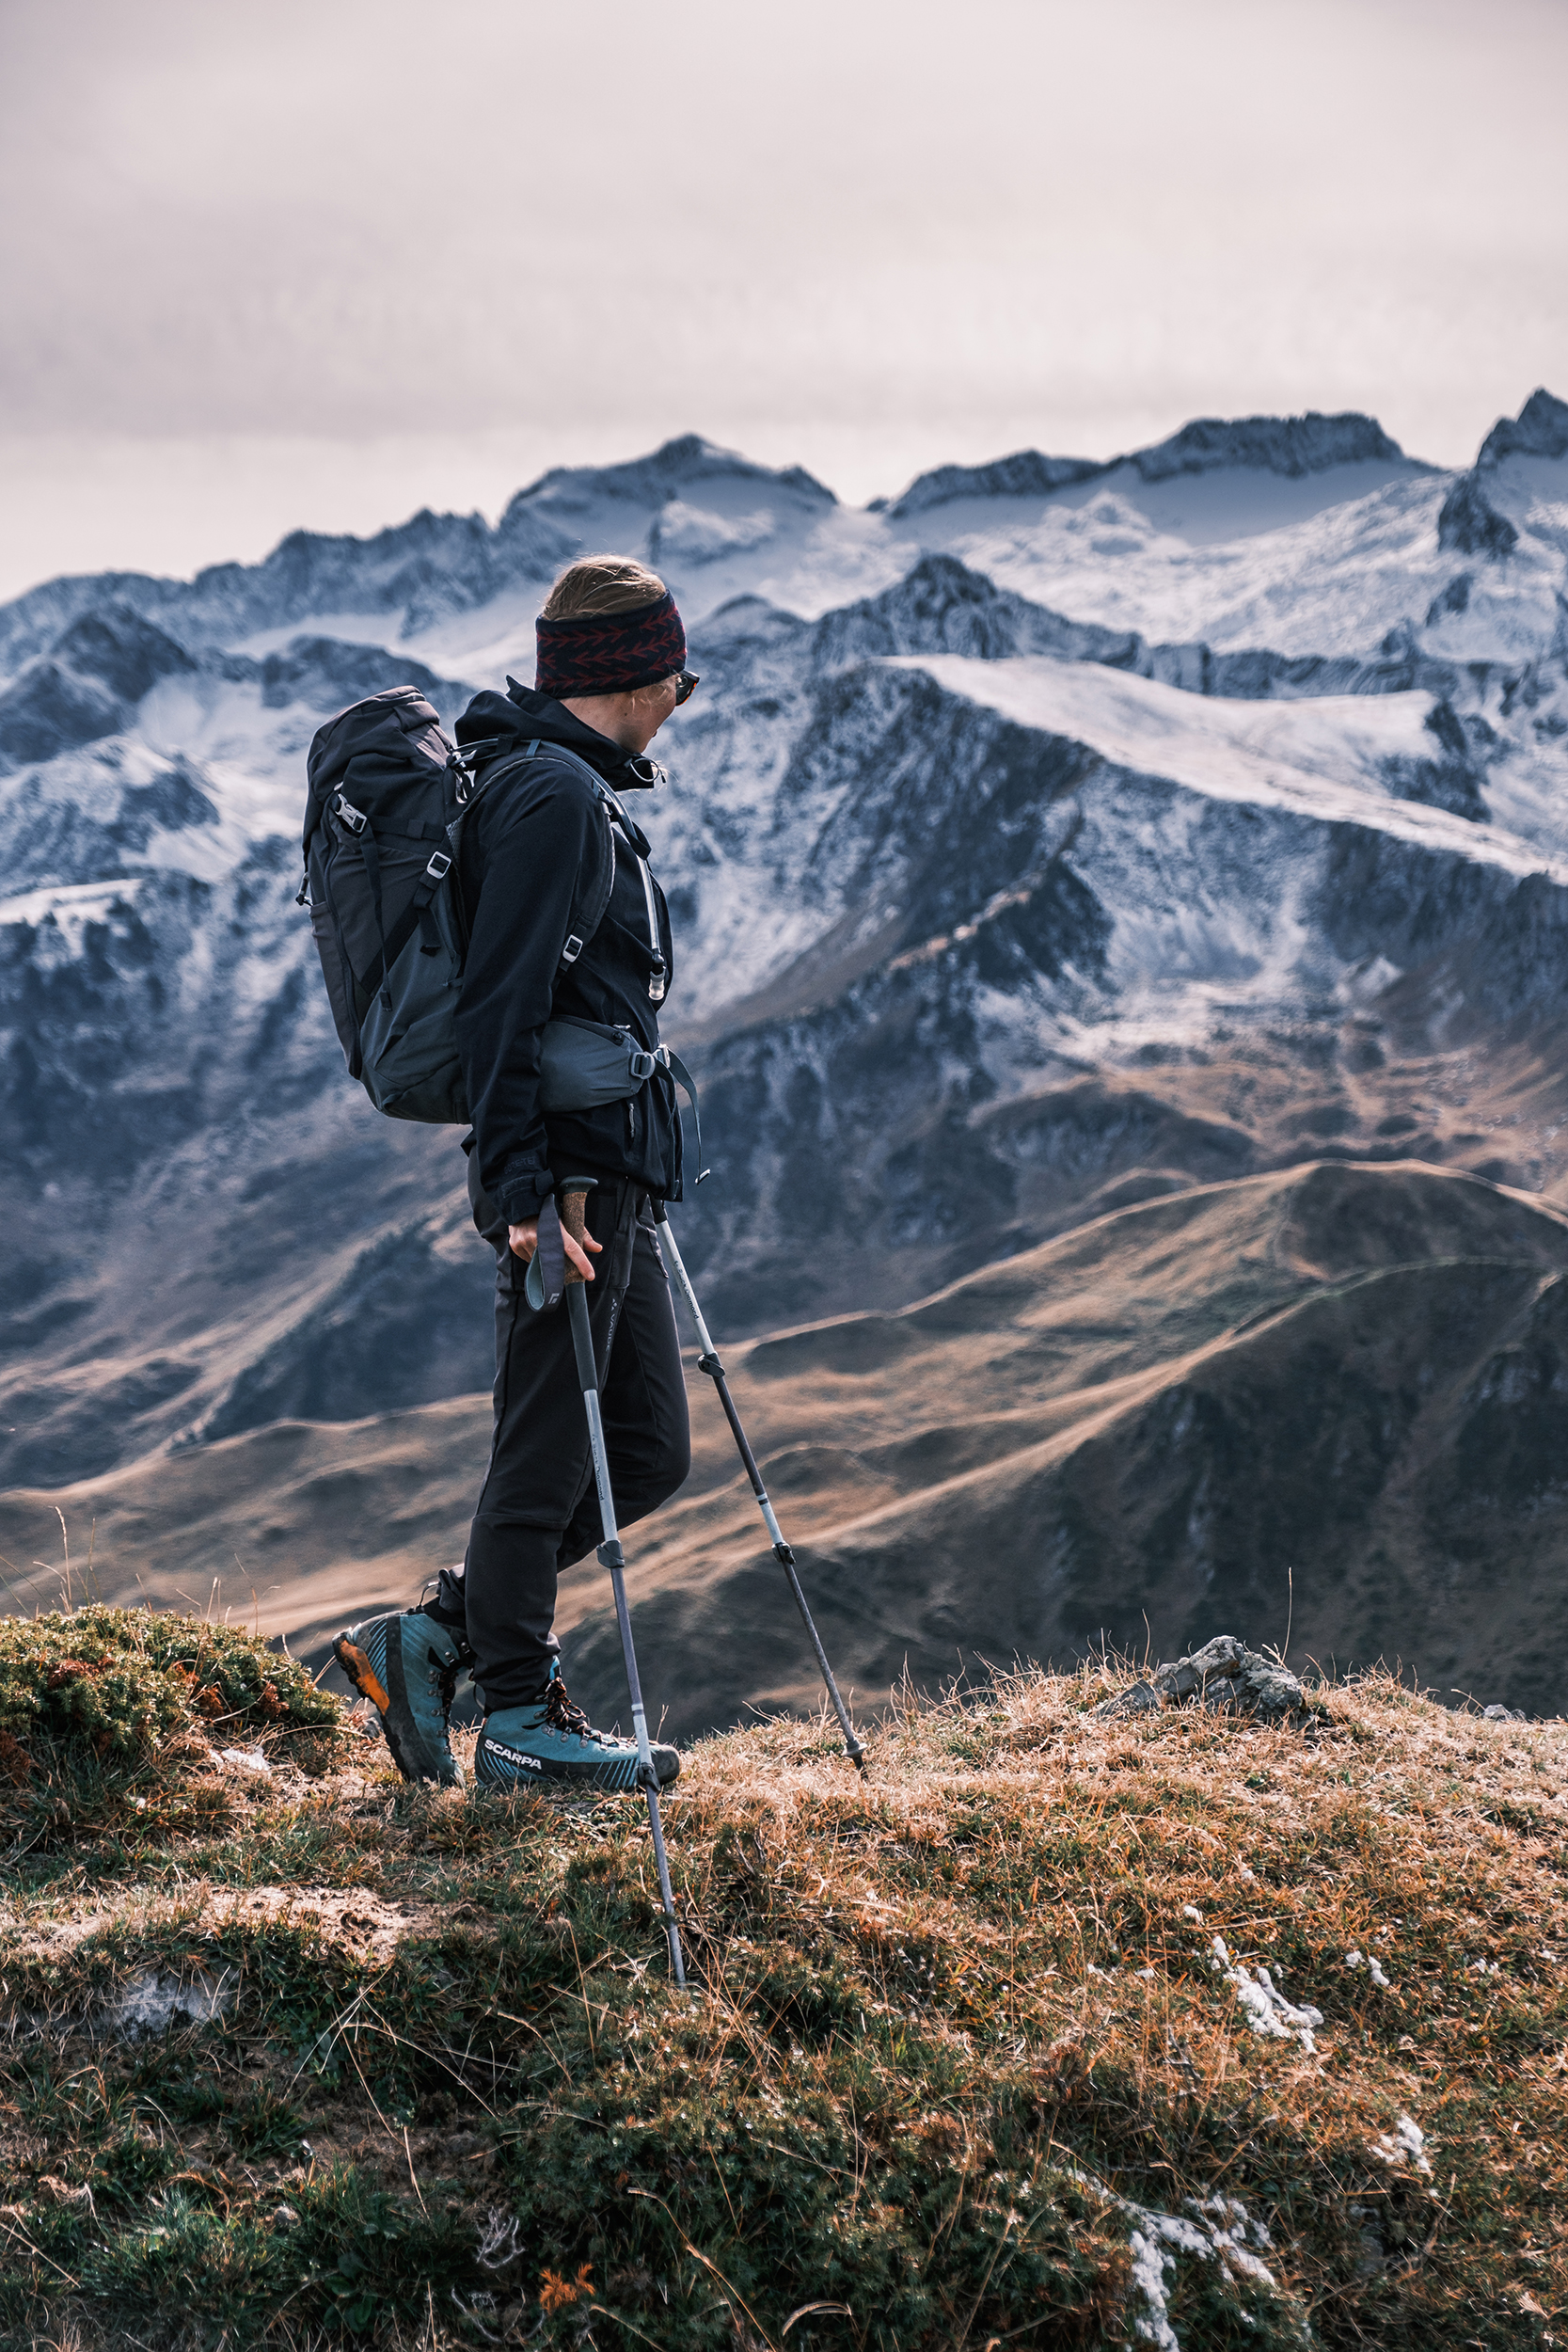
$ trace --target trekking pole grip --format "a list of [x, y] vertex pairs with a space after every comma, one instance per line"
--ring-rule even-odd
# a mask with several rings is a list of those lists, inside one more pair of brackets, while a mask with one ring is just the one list
[[[589, 1188], [563, 1190], [559, 1198], [559, 1215], [562, 1230], [581, 1247], [586, 1233], [586, 1202]], [[567, 1285], [583, 1283], [586, 1278], [568, 1256], [566, 1263], [564, 1279]]]

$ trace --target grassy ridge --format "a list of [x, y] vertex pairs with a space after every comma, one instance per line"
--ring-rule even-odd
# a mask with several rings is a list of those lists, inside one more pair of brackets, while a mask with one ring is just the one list
[[[12, 2031], [0, 2092], [8, 2201], [0, 2208], [0, 2341], [162, 2346], [378, 2343], [805, 2347], [807, 2352], [1066, 2344], [1497, 2346], [1545, 2344], [1568, 2299], [1563, 2175], [1568, 1931], [1560, 1862], [1568, 1728], [1455, 1716], [1380, 1677], [1336, 1689], [1306, 1735], [1182, 1711], [1105, 1723], [1086, 1711], [1119, 1677], [1099, 1669], [894, 1711], [859, 1780], [820, 1724], [768, 1724], [696, 1748], [667, 1812], [696, 1994], [683, 2001], [666, 1982], [641, 1808], [404, 1789], [372, 1742], [349, 1738], [298, 1770], [277, 1727], [258, 1730], [274, 1772], [178, 1759], [206, 1811], [13, 1850], [0, 1968]], [[1291, 2009], [1259, 1994], [1259, 1966]]]

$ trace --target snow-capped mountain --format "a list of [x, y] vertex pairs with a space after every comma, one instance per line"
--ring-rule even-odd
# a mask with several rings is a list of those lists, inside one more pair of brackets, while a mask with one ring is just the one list
[[297, 1416], [340, 1420], [487, 1386], [486, 1256], [467, 1232], [454, 1137], [382, 1121], [345, 1076], [294, 889], [304, 748], [325, 714], [397, 678], [414, 678], [450, 716], [474, 689], [529, 670], [541, 587], [572, 554], [607, 544], [647, 553], [677, 590], [704, 688], [662, 739], [673, 780], [648, 815], [678, 932], [669, 1028], [701, 1061], [713, 1180], [677, 1215], [721, 1325], [753, 1329], [864, 1303], [895, 1303], [1121, 1200], [1311, 1156], [1435, 1158], [1559, 1194], [1568, 1160], [1560, 1061], [1568, 852], [1568, 406], [1539, 391], [1460, 474], [1411, 461], [1366, 417], [1204, 421], [1110, 465], [1027, 454], [924, 476], [896, 500], [852, 511], [802, 470], [772, 471], [689, 437], [626, 467], [558, 469], [517, 495], [499, 522], [425, 515], [365, 542], [297, 532], [259, 566], [220, 565], [185, 583], [126, 574], [49, 582], [0, 611], [0, 970], [9, 1382], [0, 1395], [0, 1483], [59, 1483], [148, 1451]]

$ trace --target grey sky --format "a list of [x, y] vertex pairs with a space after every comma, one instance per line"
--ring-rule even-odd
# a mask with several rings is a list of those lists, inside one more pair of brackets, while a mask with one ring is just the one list
[[919, 466], [1025, 445], [1100, 455], [1162, 435], [1192, 414], [1366, 406], [1415, 453], [1456, 462], [1540, 381], [1567, 393], [1568, 8], [1560, 0], [798, 0], [771, 9], [716, 0], [540, 6], [533, 0], [0, 0], [0, 456], [6, 489], [0, 595], [53, 571], [121, 562], [170, 568], [261, 550], [293, 523], [371, 529], [424, 502], [496, 507], [547, 463], [629, 455], [690, 427], [772, 461], [803, 461], [850, 498], [895, 489]]

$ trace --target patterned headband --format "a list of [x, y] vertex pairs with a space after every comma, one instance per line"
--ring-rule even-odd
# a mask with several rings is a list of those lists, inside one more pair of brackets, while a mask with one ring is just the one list
[[654, 684], [685, 667], [685, 630], [672, 594], [667, 592], [656, 601], [624, 612], [536, 621], [537, 659], [535, 688], [556, 699], [630, 691]]

